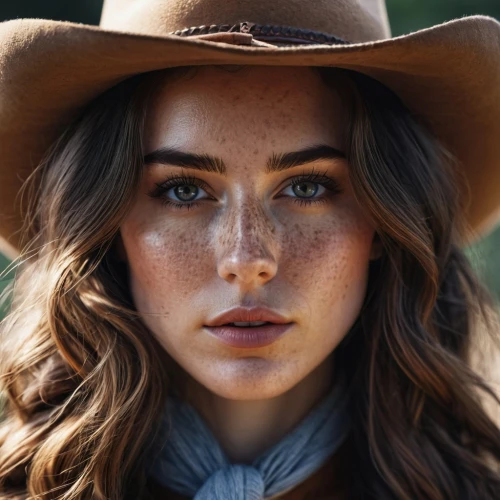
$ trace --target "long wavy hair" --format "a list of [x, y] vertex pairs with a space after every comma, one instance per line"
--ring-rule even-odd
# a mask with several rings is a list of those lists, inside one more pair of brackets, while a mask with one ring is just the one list
[[[66, 130], [24, 184], [20, 195], [28, 197], [23, 249], [16, 264], [16, 279], [7, 291], [12, 308], [1, 324], [0, 379], [4, 405], [0, 429], [0, 498], [121, 500], [125, 498], [143, 498], [148, 487], [147, 465], [159, 427], [166, 396], [179, 388], [179, 368], [142, 322], [130, 295], [126, 267], [116, 259], [115, 244], [121, 222], [131, 205], [143, 171], [142, 133], [147, 102], [161, 81], [197, 70], [185, 67], [129, 78], [96, 98]], [[335, 351], [335, 371], [345, 373], [356, 387], [351, 404], [353, 436], [353, 497], [369, 499], [496, 499], [500, 490], [500, 423], [495, 418], [500, 400], [490, 381], [498, 345], [499, 326], [491, 299], [473, 274], [461, 247], [466, 229], [462, 219], [465, 186], [458, 163], [431, 132], [431, 127], [416, 117], [389, 88], [363, 74], [340, 68], [313, 68], [340, 93], [347, 113], [345, 128], [346, 152], [355, 196], [374, 225], [385, 250], [382, 257], [371, 263], [366, 297], [359, 318]]]

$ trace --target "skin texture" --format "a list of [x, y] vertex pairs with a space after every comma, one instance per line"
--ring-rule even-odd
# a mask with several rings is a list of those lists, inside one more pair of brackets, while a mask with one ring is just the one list
[[[195, 76], [166, 80], [150, 102], [147, 112], [144, 139], [145, 154], [166, 145], [191, 153], [208, 154], [223, 158], [227, 168], [227, 176], [168, 165], [147, 165], [132, 208], [120, 229], [120, 255], [129, 265], [131, 291], [135, 305], [149, 329], [186, 375], [186, 397], [202, 414], [231, 460], [248, 463], [288, 433], [336, 382], [332, 378], [333, 352], [358, 317], [366, 291], [369, 260], [379, 256], [376, 234], [353, 195], [346, 159], [321, 160], [269, 175], [264, 169], [272, 154], [286, 153], [322, 143], [343, 150], [343, 114], [340, 99], [310, 68], [252, 66], [232, 73], [216, 67], [201, 67]], [[239, 305], [266, 305], [295, 323], [287, 333], [269, 346], [256, 349], [234, 348], [209, 335], [202, 327], [211, 317]], [[169, 175], [190, 175], [202, 180], [210, 189], [192, 187], [189, 196], [200, 204], [190, 209], [174, 209], [147, 195]], [[302, 206], [292, 200], [310, 197], [289, 185], [292, 178], [313, 172], [321, 172], [336, 180], [342, 191], [336, 194], [318, 184], [307, 185], [317, 198], [325, 198], [327, 203]], [[183, 204], [172, 187], [164, 197]]]

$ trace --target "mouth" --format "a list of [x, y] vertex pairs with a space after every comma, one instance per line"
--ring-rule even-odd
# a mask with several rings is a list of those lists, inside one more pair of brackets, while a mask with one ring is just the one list
[[265, 321], [256, 321], [252, 322], [237, 322], [227, 323], [220, 326], [230, 326], [244, 328], [250, 328], [262, 326], [267, 325], [274, 324], [276, 324], [271, 322]]
[[274, 324], [276, 323], [258, 321], [260, 322], [239, 322], [229, 323], [218, 326], [204, 326], [208, 333], [223, 343], [230, 346], [240, 348], [256, 348], [268, 346], [273, 343], [286, 333], [291, 328], [294, 323]]

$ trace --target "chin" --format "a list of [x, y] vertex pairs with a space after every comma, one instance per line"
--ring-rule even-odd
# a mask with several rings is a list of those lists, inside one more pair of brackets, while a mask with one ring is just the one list
[[268, 399], [280, 396], [289, 390], [301, 380], [298, 373], [290, 367], [287, 371], [284, 366], [278, 367], [276, 363], [262, 358], [251, 357], [243, 359], [232, 360], [223, 366], [219, 365], [216, 372], [205, 372], [199, 376], [192, 374], [206, 389], [222, 398], [234, 400], [259, 400]]

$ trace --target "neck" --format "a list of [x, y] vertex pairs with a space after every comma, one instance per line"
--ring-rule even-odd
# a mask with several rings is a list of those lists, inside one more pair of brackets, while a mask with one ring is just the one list
[[232, 463], [250, 463], [268, 449], [278, 442], [306, 417], [309, 411], [319, 403], [333, 387], [333, 360], [330, 355], [326, 360], [301, 381], [288, 391], [274, 398], [247, 401], [243, 400], [233, 400], [221, 397], [211, 392], [191, 377], [187, 377], [183, 396], [199, 413], [204, 419], [222, 448]]

